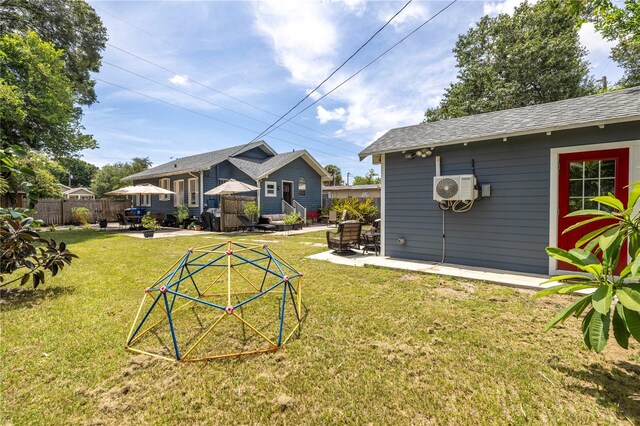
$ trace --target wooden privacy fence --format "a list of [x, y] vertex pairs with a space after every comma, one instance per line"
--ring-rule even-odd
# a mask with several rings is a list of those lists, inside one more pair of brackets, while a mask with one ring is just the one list
[[109, 221], [116, 221], [116, 213], [121, 212], [126, 208], [131, 207], [131, 201], [120, 201], [104, 199], [96, 200], [80, 200], [58, 199], [41, 199], [36, 206], [34, 218], [41, 220], [47, 225], [54, 224], [66, 224], [72, 222], [72, 209], [76, 207], [84, 207], [88, 209], [90, 213], [88, 220], [89, 223], [94, 223], [103, 218]]
[[221, 230], [224, 232], [233, 230], [238, 228], [241, 224], [237, 217], [239, 215], [244, 213], [244, 204], [251, 201], [256, 201], [256, 197], [238, 196], [221, 196]]

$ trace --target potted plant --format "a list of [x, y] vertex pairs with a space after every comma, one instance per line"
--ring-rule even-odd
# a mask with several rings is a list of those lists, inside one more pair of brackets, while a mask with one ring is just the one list
[[195, 221], [192, 221], [187, 227], [187, 229], [191, 230], [200, 231], [204, 228], [202, 226], [199, 222]]
[[174, 213], [178, 227], [186, 228], [184, 223], [189, 217], [189, 210], [187, 206], [183, 204], [181, 204], [175, 209], [175, 213]]
[[259, 208], [257, 202], [253, 201], [251, 201], [244, 204], [244, 208], [243, 211], [246, 217], [250, 219], [253, 223], [257, 223], [257, 219], [260, 213]]
[[288, 214], [283, 218], [283, 221], [285, 225], [285, 231], [288, 231], [292, 229], [298, 224], [301, 222], [301, 218], [299, 213], [295, 212], [292, 212]]
[[161, 229], [161, 227], [158, 223], [156, 219], [151, 216], [150, 212], [148, 212], [141, 218], [141, 223], [144, 229], [143, 233], [145, 238], [152, 238], [155, 231]]
[[88, 217], [90, 216], [90, 212], [88, 208], [84, 207], [74, 207], [71, 209], [72, 219], [72, 223], [75, 227], [80, 225], [84, 226], [88, 224]]

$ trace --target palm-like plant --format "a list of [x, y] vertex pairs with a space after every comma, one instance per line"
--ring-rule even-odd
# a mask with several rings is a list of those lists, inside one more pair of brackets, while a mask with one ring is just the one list
[[[640, 284], [632, 282], [640, 279], [640, 213], [637, 208], [640, 200], [640, 181], [630, 185], [629, 198], [625, 208], [624, 203], [612, 195], [596, 197], [592, 200], [609, 207], [612, 211], [583, 210], [572, 213], [568, 216], [592, 216], [566, 229], [565, 233], [590, 223], [607, 219], [615, 221], [583, 236], [576, 244], [576, 248], [566, 250], [550, 246], [546, 250], [549, 256], [572, 265], [588, 275], [571, 274], [553, 277], [548, 282], [565, 282], [539, 291], [534, 298], [557, 294], [568, 294], [576, 291], [595, 288], [592, 294], [584, 296], [557, 314], [547, 326], [545, 332], [573, 315], [579, 318], [587, 308], [591, 307], [583, 319], [582, 324], [583, 339], [587, 347], [600, 353], [607, 344], [611, 323], [615, 339], [620, 346], [627, 350], [630, 336], [640, 342]], [[618, 266], [621, 250], [628, 243], [631, 262], [616, 276], [615, 271]], [[610, 306], [615, 302], [613, 313]], [[601, 261], [595, 254], [601, 254]]]

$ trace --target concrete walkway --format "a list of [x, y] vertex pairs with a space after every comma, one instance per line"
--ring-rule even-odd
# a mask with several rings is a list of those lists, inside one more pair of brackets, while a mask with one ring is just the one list
[[356, 252], [352, 255], [338, 255], [331, 250], [309, 256], [310, 259], [320, 260], [343, 265], [359, 267], [381, 267], [409, 271], [485, 281], [518, 288], [537, 290], [557, 283], [541, 284], [550, 277], [543, 275], [529, 274], [493, 269], [432, 262], [415, 261], [393, 258], [385, 256], [363, 255]]

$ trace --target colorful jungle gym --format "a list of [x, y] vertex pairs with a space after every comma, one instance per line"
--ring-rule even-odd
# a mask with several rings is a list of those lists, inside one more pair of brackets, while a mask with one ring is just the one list
[[146, 289], [127, 339], [126, 349], [159, 358], [189, 362], [276, 351], [300, 330], [304, 308], [301, 298], [301, 287], [302, 275], [266, 245], [242, 244], [230, 241], [220, 244], [190, 249], [167, 270], [152, 286]]

